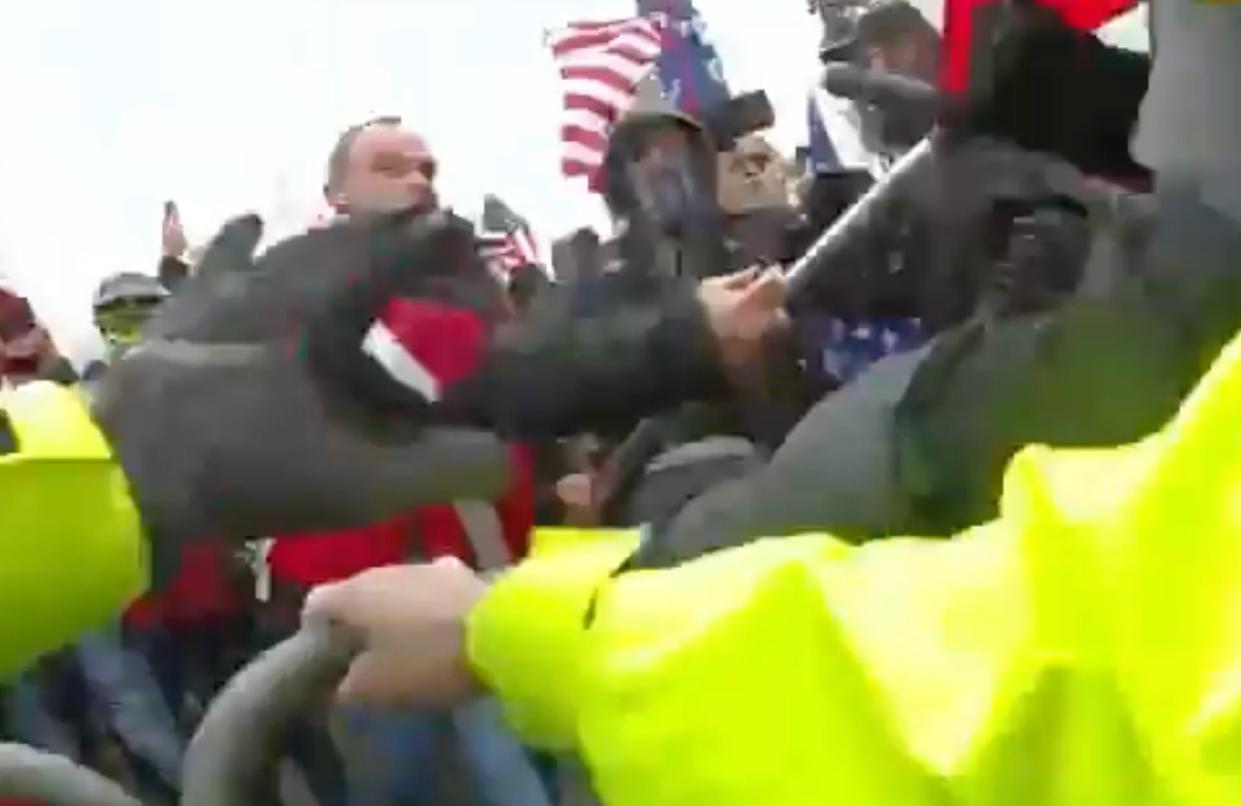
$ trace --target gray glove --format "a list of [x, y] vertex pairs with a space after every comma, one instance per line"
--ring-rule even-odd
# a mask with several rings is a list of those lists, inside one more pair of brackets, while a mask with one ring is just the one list
[[93, 411], [122, 464], [159, 561], [179, 555], [184, 540], [205, 537], [246, 538], [272, 534], [351, 527], [381, 521], [422, 504], [498, 496], [507, 484], [508, 456], [503, 444], [488, 433], [427, 426], [430, 403], [390, 378], [360, 347], [371, 325], [388, 299], [410, 291], [408, 279], [461, 258], [462, 233], [439, 217], [342, 224], [287, 240], [253, 259], [263, 225], [253, 215], [229, 222], [204, 254], [199, 271], [152, 320], [142, 341], [107, 374]]

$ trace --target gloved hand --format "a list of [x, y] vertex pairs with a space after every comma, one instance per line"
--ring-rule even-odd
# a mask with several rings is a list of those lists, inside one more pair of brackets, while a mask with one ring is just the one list
[[488, 433], [425, 426], [429, 402], [390, 378], [361, 348], [374, 318], [410, 275], [453, 264], [472, 245], [457, 225], [440, 216], [340, 224], [287, 240], [253, 259], [263, 226], [252, 215], [229, 222], [204, 253], [199, 272], [154, 317], [144, 339], [108, 372], [93, 412], [119, 458], [156, 551], [157, 566], [187, 539], [212, 536], [243, 539], [273, 534], [365, 525], [426, 503], [498, 496], [507, 484], [508, 457], [503, 444]]

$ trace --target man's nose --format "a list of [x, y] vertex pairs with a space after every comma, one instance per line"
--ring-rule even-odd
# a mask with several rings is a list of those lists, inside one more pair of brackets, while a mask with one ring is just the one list
[[422, 191], [431, 189], [432, 185], [432, 180], [419, 170], [413, 170], [404, 179], [403, 184], [408, 188], [415, 191]]

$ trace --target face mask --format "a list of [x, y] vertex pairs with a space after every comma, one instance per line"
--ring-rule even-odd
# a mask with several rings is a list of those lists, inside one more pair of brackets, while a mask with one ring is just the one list
[[634, 164], [629, 167], [630, 179], [640, 208], [652, 225], [666, 237], [681, 238], [702, 227], [706, 221], [714, 220], [717, 212], [716, 200], [706, 193], [689, 156], [688, 155], [665, 159], [660, 165], [644, 168]]

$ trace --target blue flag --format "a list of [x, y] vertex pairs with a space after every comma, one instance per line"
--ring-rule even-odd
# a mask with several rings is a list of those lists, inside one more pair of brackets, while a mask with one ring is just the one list
[[703, 20], [694, 7], [692, 0], [637, 0], [639, 15], [658, 18], [663, 24], [663, 49], [657, 63], [657, 70], [665, 93], [678, 110], [696, 117], [729, 100], [731, 96], [718, 53], [707, 37]]
[[842, 164], [825, 126], [815, 97], [812, 93], [808, 99], [808, 140], [810, 169], [813, 174], [835, 173], [842, 171]]

